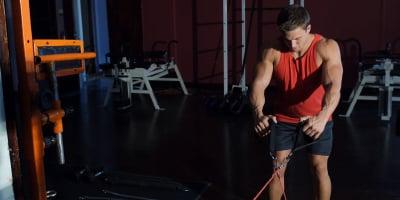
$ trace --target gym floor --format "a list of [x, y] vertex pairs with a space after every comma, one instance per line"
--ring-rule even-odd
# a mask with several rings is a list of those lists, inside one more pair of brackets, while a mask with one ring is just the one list
[[[103, 108], [103, 102], [106, 92], [107, 82], [99, 80], [92, 82], [79, 92], [69, 94], [63, 97], [63, 106], [73, 106], [75, 111], [64, 119], [64, 144], [67, 166], [82, 166], [99, 167], [112, 171], [120, 171], [147, 176], [166, 177], [176, 180], [207, 183], [209, 184], [199, 199], [227, 199], [232, 200], [251, 199], [271, 176], [271, 159], [267, 153], [266, 138], [258, 138], [252, 131], [252, 121], [249, 111], [239, 115], [224, 114], [208, 109], [204, 102], [209, 93], [198, 91], [189, 96], [185, 96], [177, 89], [162, 89], [155, 93], [164, 111], [154, 111], [149, 96], [143, 95], [133, 95], [133, 105], [130, 109], [122, 111], [115, 109], [111, 103]], [[378, 116], [377, 102], [362, 102], [357, 104], [351, 118], [334, 117], [334, 145], [329, 164], [329, 169], [333, 185], [332, 199], [341, 200], [373, 199], [400, 200], [400, 160], [397, 155], [400, 150], [400, 130], [396, 132], [396, 111], [390, 123], [381, 121]], [[288, 199], [305, 200], [312, 199], [312, 185], [306, 152], [298, 152], [289, 164], [286, 191]], [[55, 175], [57, 170], [54, 148], [48, 148], [46, 152], [46, 176], [49, 189], [54, 189], [61, 193], [68, 190], [67, 184], [62, 184], [68, 177]], [[344, 112], [344, 105], [340, 105], [336, 113]], [[396, 104], [393, 110], [397, 111]], [[64, 196], [59, 195], [59, 200]]]

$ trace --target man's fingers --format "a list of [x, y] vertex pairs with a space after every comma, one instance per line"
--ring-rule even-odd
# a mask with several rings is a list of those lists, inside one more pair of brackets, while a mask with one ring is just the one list
[[309, 129], [312, 128], [312, 125], [310, 121], [307, 121], [303, 126], [302, 131], [305, 132]]
[[310, 129], [306, 129], [308, 130], [303, 131], [306, 135], [311, 136], [312, 132], [312, 130]]
[[311, 126], [306, 129], [302, 131], [307, 135], [311, 137], [316, 133], [312, 126]]
[[310, 116], [305, 116], [300, 118], [300, 122], [302, 122], [307, 120], [312, 117]]
[[259, 125], [257, 125], [256, 128], [258, 133], [262, 132], [263, 128]]
[[260, 121], [259, 123], [263, 129], [265, 129], [269, 128], [269, 125], [268, 118], [265, 118], [261, 120]]
[[274, 123], [278, 123], [276, 116], [272, 116], [272, 119]]
[[312, 129], [309, 129], [309, 131], [308, 136], [313, 137], [314, 137], [314, 136], [316, 133], [316, 131]]
[[265, 132], [265, 128], [262, 128], [264, 127], [260, 124], [257, 124], [259, 125], [256, 125], [255, 130], [257, 134], [261, 134], [264, 130]]
[[269, 134], [271, 132], [270, 127], [271, 124], [270, 123], [269, 119], [272, 119], [273, 121], [273, 122], [277, 123], [276, 117], [272, 115], [267, 115], [269, 116], [263, 116], [259, 118], [257, 123], [254, 128], [255, 132], [259, 135], [261, 136], [265, 136]]
[[320, 131], [311, 129], [309, 133], [307, 135], [314, 139], [315, 140], [319, 138], [321, 134], [321, 132]]

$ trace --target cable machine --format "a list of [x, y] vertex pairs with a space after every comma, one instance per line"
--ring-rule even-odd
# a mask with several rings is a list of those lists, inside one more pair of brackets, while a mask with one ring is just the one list
[[[23, 156], [23, 162], [27, 177], [22, 177], [26, 187], [27, 198], [35, 200], [43, 200], [47, 199], [44, 164], [45, 139], [43, 135], [42, 126], [49, 123], [53, 124], [53, 131], [56, 137], [52, 142], [57, 145], [59, 165], [65, 163], [63, 142], [62, 138], [63, 126], [62, 120], [65, 114], [65, 110], [61, 106], [61, 102], [59, 96], [57, 79], [61, 76], [77, 75], [84, 72], [84, 59], [94, 59], [96, 55], [94, 52], [83, 52], [83, 43], [79, 40], [34, 40], [32, 37], [31, 20], [29, 0], [10, 0], [11, 8], [6, 11], [12, 14], [12, 19], [8, 17], [7, 21], [12, 21], [13, 30], [14, 34], [10, 42], [15, 50], [18, 85], [17, 103], [19, 110], [19, 119], [21, 127], [18, 135]], [[43, 80], [50, 82], [52, 86], [51, 101], [45, 109], [40, 106], [40, 95], [41, 89], [38, 83]], [[68, 65], [66, 62], [74, 62]]]
[[[249, 43], [249, 38], [246, 39], [246, 4], [246, 0], [241, 0], [241, 21], [242, 19], [241, 28], [241, 64], [242, 68], [241, 77], [240, 81], [238, 85], [233, 85], [231, 89], [237, 88], [241, 88], [243, 93], [247, 92], [246, 79], [246, 61], [247, 57], [246, 53]], [[228, 65], [229, 67], [228, 58], [228, 9], [227, 0], [223, 0], [223, 70], [224, 68], [223, 77], [224, 88], [223, 92], [224, 96], [228, 94], [229, 81], [228, 78]], [[253, 0], [253, 5], [251, 9], [250, 23], [249, 25], [248, 34], [250, 33], [253, 14], [255, 10], [255, 0]], [[289, 5], [295, 4], [295, 0], [289, 0]], [[304, 0], [300, 0], [300, 5], [304, 7]], [[251, 37], [249, 35], [247, 37]]]
[[[263, 8], [263, 0], [258, 0], [258, 6], [255, 5], [256, 0], [253, 0], [251, 9], [246, 7], [246, 0], [240, 0], [240, 9], [236, 9], [236, 5], [234, 0], [222, 0], [222, 22], [198, 22], [197, 0], [193, 0], [192, 4], [193, 38], [193, 80], [195, 85], [198, 86], [199, 80], [203, 80], [221, 75], [223, 76], [223, 95], [227, 95], [229, 91], [229, 74], [230, 66], [234, 72], [235, 71], [236, 61], [236, 49], [240, 48], [241, 54], [241, 60], [240, 64], [242, 69], [241, 70], [240, 80], [238, 84], [233, 84], [231, 89], [240, 88], [244, 94], [247, 90], [246, 81], [246, 49], [247, 51], [250, 35], [252, 17], [255, 11], [261, 12], [258, 15], [258, 20], [262, 22], [262, 13], [265, 10], [278, 10], [282, 9], [278, 7], [274, 8]], [[214, 65], [222, 49], [223, 71], [221, 74], [215, 74], [213, 69], [212, 75], [201, 77], [198, 76], [199, 72], [199, 55], [216, 51]], [[217, 44], [217, 48], [203, 49], [199, 49], [198, 39], [199, 35], [198, 33], [200, 28], [206, 26], [211, 26], [220, 25], [221, 23], [222, 27], [220, 42]], [[228, 20], [230, 5], [233, 4], [233, 12], [240, 11], [241, 20], [237, 21], [236, 20], [235, 14], [233, 14], [233, 20]], [[235, 39], [236, 31], [235, 25], [240, 23], [241, 27], [240, 35], [241, 35], [240, 45], [236, 45]], [[232, 34], [233, 41], [231, 47], [228, 40], [229, 30], [229, 25], [232, 25], [234, 31]], [[304, 0], [297, 1], [293, 0], [288, 0], [289, 5], [297, 3], [302, 6], [304, 6]], [[262, 27], [263, 23], [258, 23], [259, 28], [258, 39], [262, 39]], [[249, 24], [247, 24], [246, 14], [247, 10], [253, 12], [250, 16]], [[232, 50], [233, 63], [229, 64], [229, 54]], [[233, 80], [235, 83], [235, 75], [233, 75]], [[257, 49], [260, 50], [261, 46], [260, 44]]]

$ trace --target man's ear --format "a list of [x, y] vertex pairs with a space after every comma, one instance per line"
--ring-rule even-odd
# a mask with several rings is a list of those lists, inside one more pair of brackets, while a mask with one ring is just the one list
[[306, 26], [306, 29], [307, 33], [310, 33], [311, 29], [311, 24], [310, 24]]

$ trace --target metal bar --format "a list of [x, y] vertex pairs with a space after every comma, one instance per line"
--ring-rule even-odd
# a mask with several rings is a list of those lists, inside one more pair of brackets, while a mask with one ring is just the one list
[[243, 58], [242, 63], [242, 74], [240, 86], [242, 88], [242, 92], [244, 92], [247, 90], [245, 81], [246, 71], [246, 64], [248, 52], [248, 50], [250, 39], [252, 27], [253, 20], [256, 4], [256, 0], [252, 0], [252, 8], [253, 8], [251, 13], [250, 16], [248, 32], [246, 34], [245, 41], [245, 45]]
[[82, 12], [81, 4], [81, 0], [73, 0], [72, 2], [73, 6], [73, 10], [75, 34], [75, 39], [83, 40], [84, 39], [83, 36]]
[[[218, 58], [219, 58], [220, 50], [219, 48], [215, 53], [214, 57], [214, 61], [212, 67], [212, 74], [214, 74], [216, 70]], [[220, 47], [223, 41], [223, 31], [221, 31], [219, 37], [217, 47], [218, 48]], [[228, 7], [229, 7], [232, 1], [233, 0], [229, 0], [228, 3]]]
[[194, 86], [197, 87], [198, 85], [198, 52], [199, 54], [198, 47], [198, 37], [197, 20], [197, 0], [192, 0], [192, 36], [193, 54], [193, 73], [193, 78]]
[[[246, 86], [246, 72], [245, 65], [246, 47], [247, 43], [246, 45], [246, 22], [245, 24], [246, 18], [246, 14], [245, 10], [246, 6], [246, 0], [242, 0], [241, 10], [242, 10], [241, 14], [242, 20], [244, 23], [242, 24], [241, 33], [242, 34], [241, 41], [242, 46], [241, 63], [242, 69], [243, 67], [240, 83], [241, 88], [242, 86], [242, 91], [244, 91], [244, 89]], [[250, 26], [249, 28], [251, 28]]]
[[[231, 24], [231, 45], [233, 46], [237, 46], [237, 33], [236, 28], [237, 30], [237, 24]], [[232, 71], [236, 71], [237, 69], [237, 52], [236, 48], [234, 48], [232, 49], [231, 58], [231, 69]], [[233, 21], [237, 21], [237, 13], [233, 11], [231, 17]], [[235, 9], [237, 8], [237, 4], [235, 0], [231, 0], [232, 4], [232, 8], [230, 9]], [[232, 82], [234, 82], [235, 83], [237, 78], [236, 76], [232, 76]], [[245, 21], [241, 20], [243, 23], [241, 24], [245, 23], [243, 22]], [[229, 21], [228, 22], [229, 24]]]
[[[55, 62], [51, 62], [51, 66], [50, 66], [53, 90], [54, 96], [54, 100], [58, 102], [60, 101], [60, 97], [59, 94], [57, 77], [55, 69]], [[61, 165], [65, 164], [64, 148], [63, 143], [62, 132], [57, 132], [56, 135], [56, 141], [58, 154], [59, 162]]]
[[184, 94], [187, 95], [189, 94], [185, 85], [181, 74], [176, 64], [174, 63], [173, 67], [175, 71], [176, 75], [181, 87]]
[[[74, 22], [75, 34], [75, 39], [79, 39], [83, 41], [84, 40], [83, 31], [83, 20], [82, 15], [81, 0], [74, 0], [72, 1], [73, 7]], [[87, 80], [87, 75], [85, 71], [79, 75], [80, 79], [80, 87], [82, 88], [84, 84]], [[83, 61], [82, 64], [85, 64]]]
[[392, 101], [400, 101], [400, 97], [397, 97], [393, 96], [392, 99]]
[[361, 95], [359, 96], [358, 96], [357, 100], [372, 100], [375, 101], [380, 99], [376, 96]]
[[[82, 40], [78, 40], [60, 39], [34, 39], [33, 41], [35, 49], [35, 52], [37, 52], [37, 49], [35, 48], [42, 47], [48, 47], [59, 46], [57, 47], [64, 46], [75, 46], [79, 47], [83, 44]], [[35, 54], [38, 55], [38, 53]]]
[[228, 92], [228, 72], [227, 74], [228, 68], [228, 32], [227, 34], [228, 29], [227, 25], [228, 17], [228, 13], [227, 0], [223, 0], [223, 42], [223, 69], [224, 73], [223, 80], [224, 86], [223, 93], [225, 96]]
[[65, 157], [64, 150], [63, 139], [62, 134], [56, 134], [56, 141], [59, 161], [59, 165], [60, 164], [62, 165], [65, 164]]
[[42, 63], [46, 63], [62, 61], [83, 60], [81, 59], [91, 59], [96, 57], [96, 53], [92, 52], [87, 52], [83, 53], [74, 53], [56, 54], [45, 55], [37, 56], [40, 58], [40, 62]]
[[148, 78], [144, 78], [143, 80], [145, 85], [147, 89], [148, 92], [149, 90], [149, 94], [154, 107], [156, 110], [160, 110], [161, 109], [156, 98], [154, 94], [154, 92], [148, 80], [146, 79]]
[[58, 84], [57, 77], [55, 71], [55, 63], [53, 62], [51, 62], [50, 70], [51, 70], [52, 85], [53, 87], [54, 97], [56, 101], [60, 100], [58, 88]]
[[24, 160], [27, 176], [24, 182], [30, 187], [26, 187], [27, 192], [32, 200], [41, 200], [46, 199], [46, 190], [44, 166], [43, 160], [44, 152], [44, 143], [42, 131], [41, 113], [38, 108], [34, 103], [33, 97], [35, 97], [38, 92], [38, 86], [35, 79], [34, 56], [34, 49], [33, 47], [30, 14], [29, 0], [12, 0], [12, 7], [13, 21], [15, 37], [18, 72], [19, 88], [18, 92], [19, 102], [21, 112], [22, 132], [20, 139], [24, 146], [23, 150], [24, 154]]

